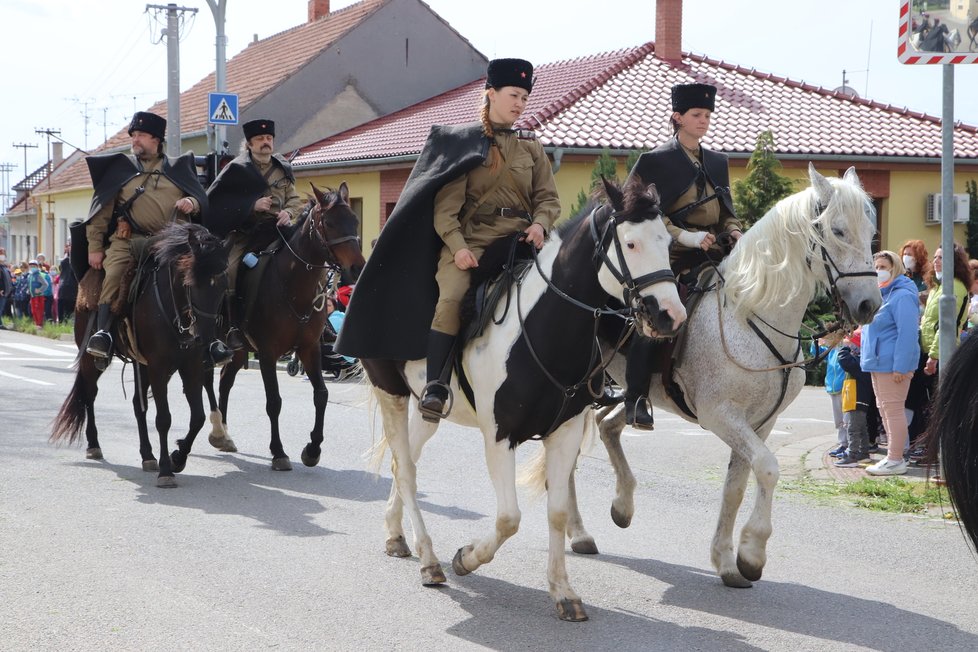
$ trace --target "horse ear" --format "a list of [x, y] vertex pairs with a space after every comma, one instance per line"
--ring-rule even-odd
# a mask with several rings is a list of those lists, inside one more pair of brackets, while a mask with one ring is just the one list
[[828, 204], [833, 191], [831, 185], [827, 179], [815, 170], [814, 166], [810, 161], [809, 166], [809, 177], [819, 203], [824, 206]]
[[349, 192], [347, 184], [344, 180], [340, 185], [338, 191], [339, 198], [341, 199], [342, 203], [349, 205]]
[[324, 200], [324, 195], [313, 185], [315, 184], [309, 183], [312, 189], [317, 202], [321, 205]]
[[854, 166], [849, 167], [843, 175], [843, 179], [847, 182], [859, 188], [863, 187], [859, 178], [858, 177]]
[[605, 193], [615, 210], [622, 210], [624, 202], [624, 195], [622, 191], [614, 182], [610, 181], [602, 174], [601, 176], [601, 180], [603, 184]]

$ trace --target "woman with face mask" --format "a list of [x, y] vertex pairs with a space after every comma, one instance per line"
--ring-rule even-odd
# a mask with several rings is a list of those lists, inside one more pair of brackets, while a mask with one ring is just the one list
[[[927, 284], [927, 279], [931, 269], [927, 248], [922, 240], [908, 240], [900, 250], [902, 254], [902, 263], [906, 270], [906, 275], [914, 281], [920, 293], [924, 293], [930, 288]], [[922, 296], [922, 304], [924, 299]]]
[[[921, 325], [921, 340], [923, 349], [927, 356], [923, 373], [929, 376], [936, 374], [940, 355], [939, 318], [939, 301], [942, 294], [942, 284], [947, 280], [953, 282], [954, 290], [956, 326], [955, 330], [958, 336], [966, 323], [969, 301], [969, 290], [974, 280], [965, 250], [959, 244], [955, 244], [953, 250], [953, 264], [944, 265], [943, 249], [939, 248], [934, 253], [931, 289], [925, 307]], [[945, 275], [945, 269], [951, 273]]]
[[907, 417], [904, 408], [909, 386], [920, 357], [919, 332], [919, 312], [916, 286], [911, 279], [904, 275], [905, 270], [901, 258], [893, 251], [881, 251], [874, 256], [874, 264], [877, 271], [883, 303], [872, 322], [863, 328], [860, 368], [870, 373], [876, 400], [888, 438], [888, 451], [886, 457], [866, 469], [870, 475], [901, 475], [907, 473], [907, 464], [902, 456], [908, 441]]

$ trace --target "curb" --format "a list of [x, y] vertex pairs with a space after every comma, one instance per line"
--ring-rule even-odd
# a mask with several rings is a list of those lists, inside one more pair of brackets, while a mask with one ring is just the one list
[[[774, 452], [779, 464], [782, 479], [801, 480], [807, 478], [820, 481], [854, 482], [869, 476], [862, 467], [854, 468], [840, 468], [833, 466], [834, 459], [827, 454], [837, 446], [837, 436], [833, 433], [809, 438], [783, 446]], [[907, 474], [897, 477], [917, 481], [925, 481], [937, 470], [922, 466], [909, 465]], [[883, 457], [878, 454], [871, 455], [873, 463]]]

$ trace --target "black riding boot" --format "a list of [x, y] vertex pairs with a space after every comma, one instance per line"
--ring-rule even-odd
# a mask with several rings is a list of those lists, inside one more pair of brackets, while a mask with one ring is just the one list
[[111, 313], [111, 304], [99, 304], [97, 314], [97, 332], [90, 337], [86, 352], [94, 357], [105, 359], [111, 358], [113, 342], [111, 334], [111, 330], [115, 320], [115, 316]]
[[228, 363], [233, 357], [234, 353], [220, 339], [216, 339], [209, 345], [208, 352], [209, 360], [214, 367], [219, 367]]
[[656, 349], [656, 344], [653, 340], [635, 335], [632, 340], [626, 360], [626, 374], [625, 409], [626, 423], [640, 430], [654, 430], [654, 422], [648, 397], [653, 369], [653, 362]]
[[435, 423], [449, 415], [451, 408], [449, 381], [452, 373], [452, 355], [456, 340], [456, 336], [443, 333], [432, 329], [429, 333], [427, 357], [427, 383], [422, 391], [419, 403], [419, 408], [425, 421]]
[[617, 405], [625, 400], [625, 396], [622, 392], [615, 390], [612, 386], [609, 378], [605, 375], [602, 394], [595, 398], [594, 404], [599, 407], [609, 407]]
[[228, 330], [226, 336], [227, 347], [233, 351], [237, 351], [245, 348], [246, 344], [243, 334], [240, 329], [240, 320], [239, 316], [241, 309], [238, 304], [238, 300], [232, 291], [230, 291], [226, 299], [227, 305]]

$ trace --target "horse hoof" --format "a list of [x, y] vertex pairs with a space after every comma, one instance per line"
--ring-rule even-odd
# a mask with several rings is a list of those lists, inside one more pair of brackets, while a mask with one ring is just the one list
[[320, 455], [318, 454], [313, 457], [313, 456], [308, 453], [309, 445], [307, 445], [303, 450], [301, 454], [301, 459], [304, 465], [308, 467], [313, 467], [317, 466], [320, 460]]
[[177, 484], [175, 478], [172, 476], [159, 476], [157, 479], [157, 487], [163, 489], [176, 488]]
[[572, 551], [578, 554], [595, 555], [600, 553], [593, 538], [589, 536], [589, 537], [574, 541], [571, 542], [571, 547]]
[[465, 546], [465, 547], [458, 549], [452, 561], [453, 572], [458, 576], [464, 576], [472, 572], [465, 568], [462, 562], [462, 555], [472, 550], [472, 546]]
[[721, 574], [721, 580], [725, 586], [733, 588], [750, 588], [753, 586], [752, 582], [743, 577], [740, 573], [729, 572]]
[[556, 604], [558, 616], [561, 620], [572, 622], [578, 622], [587, 621], [588, 617], [583, 607], [581, 599], [565, 599], [560, 601]]
[[145, 472], [159, 471], [159, 467], [158, 463], [156, 459], [151, 459], [147, 460], [142, 460], [142, 470]]
[[212, 433], [208, 438], [209, 443], [216, 449], [222, 452], [226, 452], [231, 453], [238, 452], [236, 446], [231, 438], [225, 435], [218, 436]]
[[611, 507], [611, 517], [614, 523], [622, 529], [629, 528], [632, 516], [620, 511], [614, 506]]
[[275, 458], [272, 461], [272, 470], [279, 471], [291, 471], [292, 467], [290, 459], [286, 456], [287, 457]]
[[96, 447], [97, 448], [88, 448], [86, 451], [86, 459], [97, 460], [102, 460], [103, 458], [102, 452], [100, 448]]
[[184, 454], [177, 450], [171, 454], [171, 462], [174, 472], [177, 473], [181, 472], [185, 469], [187, 458]]
[[421, 568], [422, 586], [439, 586], [445, 583], [447, 579], [439, 563], [435, 563], [429, 566], [425, 566]]
[[403, 558], [410, 557], [411, 553], [410, 549], [406, 543], [405, 539], [402, 534], [401, 536], [389, 538], [386, 542], [386, 554], [389, 556]]
[[762, 564], [755, 565], [748, 562], [738, 554], [737, 561], [737, 567], [741, 575], [749, 581], [756, 581], [760, 579], [762, 575], [763, 568]]

